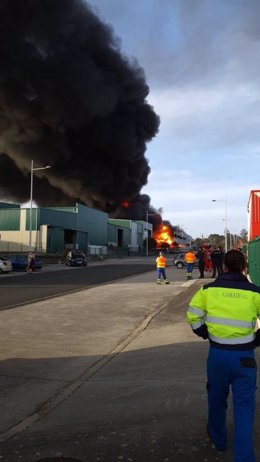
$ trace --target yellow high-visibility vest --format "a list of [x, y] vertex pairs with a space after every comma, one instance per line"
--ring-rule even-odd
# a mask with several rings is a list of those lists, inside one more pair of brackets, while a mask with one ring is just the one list
[[190, 305], [187, 311], [187, 318], [193, 330], [199, 329], [204, 324], [206, 324], [210, 341], [223, 346], [249, 344], [254, 341], [256, 320], [260, 318], [260, 288], [249, 282], [246, 277], [239, 273], [225, 273], [215, 281], [199, 289], [190, 301]]
[[165, 268], [166, 266], [166, 258], [163, 256], [158, 256], [156, 260], [157, 268]]
[[195, 255], [191, 252], [187, 252], [184, 257], [186, 263], [194, 263], [196, 259]]

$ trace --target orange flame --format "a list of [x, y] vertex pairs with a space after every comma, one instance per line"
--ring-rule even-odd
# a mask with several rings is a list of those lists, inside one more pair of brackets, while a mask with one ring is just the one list
[[170, 227], [166, 225], [161, 225], [159, 229], [154, 231], [153, 233], [153, 237], [157, 242], [158, 247], [164, 243], [170, 244], [168, 245], [172, 246], [173, 245], [174, 239], [171, 232]]

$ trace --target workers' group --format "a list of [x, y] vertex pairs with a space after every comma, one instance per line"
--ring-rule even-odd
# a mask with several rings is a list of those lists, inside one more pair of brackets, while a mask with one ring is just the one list
[[[157, 276], [157, 284], [166, 283], [164, 284], [169, 284], [169, 280], [167, 279], [166, 272], [166, 263], [167, 261], [165, 256], [163, 252], [159, 252], [159, 256], [156, 258]], [[187, 264], [187, 279], [191, 279], [192, 275], [193, 268], [196, 258], [195, 254], [191, 251], [185, 254], [185, 261]]]
[[[200, 279], [204, 278], [205, 264], [205, 253], [203, 247], [199, 247], [198, 252], [195, 254], [192, 249], [184, 254], [184, 260], [186, 264], [186, 272], [187, 280], [192, 279], [192, 275], [194, 264], [197, 258], [199, 269], [200, 275]], [[216, 247], [211, 253], [210, 257], [212, 261], [212, 275], [211, 277], [215, 278], [217, 273], [219, 277], [223, 272], [223, 267], [224, 253], [222, 247]], [[158, 257], [156, 258], [157, 280], [157, 284], [161, 284], [162, 282], [166, 284], [170, 283], [166, 275], [166, 258], [164, 252], [160, 252]]]
[[[197, 260], [200, 274], [199, 278], [204, 278], [204, 273], [206, 269], [205, 264], [205, 258], [207, 257], [211, 259], [212, 267], [212, 278], [216, 278], [216, 275], [219, 276], [223, 274], [223, 270], [224, 252], [221, 246], [216, 247], [211, 251], [210, 256], [206, 255], [203, 247], [201, 245], [195, 255], [194, 250], [190, 250], [184, 254], [184, 258], [186, 265], [186, 274], [187, 280], [192, 279], [192, 275], [196, 258]], [[162, 283], [169, 284], [166, 274], [166, 258], [163, 252], [160, 252], [156, 260], [157, 274], [157, 285]]]

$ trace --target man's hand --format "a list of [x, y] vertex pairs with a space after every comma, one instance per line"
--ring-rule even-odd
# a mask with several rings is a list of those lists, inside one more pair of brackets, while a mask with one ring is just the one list
[[194, 333], [200, 337], [202, 337], [204, 339], [208, 339], [208, 331], [207, 326], [208, 325], [204, 324], [203, 325], [199, 327], [200, 328], [194, 330]]
[[259, 328], [256, 332], [255, 338], [254, 342], [256, 347], [260, 346], [260, 330]]

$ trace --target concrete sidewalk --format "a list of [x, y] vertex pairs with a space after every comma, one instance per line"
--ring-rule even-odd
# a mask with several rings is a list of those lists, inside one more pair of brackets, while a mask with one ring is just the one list
[[[205, 433], [206, 411], [205, 370], [207, 351], [207, 342], [202, 341], [192, 334], [185, 318], [188, 301], [195, 290], [203, 282], [195, 280], [179, 282], [158, 286], [154, 283], [155, 273], [147, 273], [88, 290], [25, 306], [1, 313], [0, 342], [0, 360], [1, 410], [0, 429], [1, 435], [0, 460], [4, 462], [35, 462], [52, 456], [64, 460], [61, 456], [75, 458], [83, 462], [105, 461], [175, 462], [231, 461], [231, 437], [228, 451], [224, 456], [210, 449]], [[174, 282], [174, 268], [169, 268], [167, 272], [170, 280]], [[260, 430], [256, 429], [256, 442], [259, 442]], [[256, 453], [260, 457], [260, 442]], [[228, 423], [231, 431], [231, 413]]]

